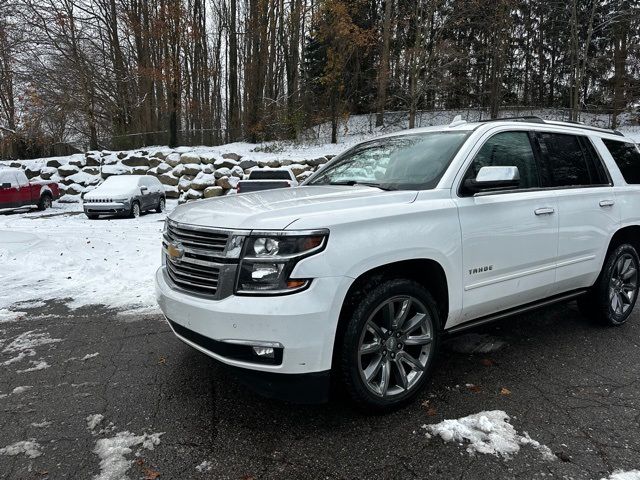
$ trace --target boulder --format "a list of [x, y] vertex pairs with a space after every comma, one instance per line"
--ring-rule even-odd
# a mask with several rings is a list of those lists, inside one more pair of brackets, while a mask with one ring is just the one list
[[175, 199], [179, 198], [180, 195], [177, 187], [176, 186], [164, 185], [164, 189], [166, 197], [166, 198]]
[[167, 155], [165, 152], [161, 151], [157, 151], [152, 154], [152, 158], [156, 158], [161, 160], [163, 161], [166, 159]]
[[120, 164], [116, 164], [114, 165], [106, 165], [102, 167], [101, 174], [102, 178], [106, 179], [107, 178], [114, 175], [120, 175], [129, 174], [130, 170], [126, 167]]
[[86, 166], [91, 167], [96, 167], [101, 165], [101, 158], [98, 156], [91, 155], [87, 155], [86, 158]]
[[172, 153], [167, 156], [166, 155], [165, 161], [166, 163], [173, 167], [177, 166], [180, 162], [180, 154], [176, 153]]
[[225, 159], [231, 159], [237, 161], [239, 161], [242, 157], [242, 156], [235, 153], [229, 152], [231, 153], [226, 153], [222, 154], [222, 157]]
[[146, 173], [146, 175], [158, 176], [157, 170], [157, 168], [149, 168]]
[[174, 176], [178, 178], [182, 176], [184, 173], [184, 165], [181, 164], [172, 169], [174, 170], [172, 170], [171, 174]]
[[163, 185], [167, 186], [177, 186], [179, 182], [178, 178], [172, 175], [166, 173], [158, 176], [158, 178]]
[[152, 168], [158, 167], [162, 162], [163, 164], [163, 160], [154, 157], [150, 157], [148, 160], [148, 165]]
[[327, 160], [328, 161], [335, 157], [337, 155], [325, 155], [325, 157]]
[[322, 165], [328, 161], [326, 157], [319, 157], [319, 158], [307, 160], [306, 163], [307, 164], [315, 167], [316, 166]]
[[299, 181], [297, 182], [301, 182], [305, 180], [315, 172], [309, 171], [305, 171], [295, 177]]
[[65, 177], [72, 175], [79, 172], [80, 168], [75, 165], [68, 164], [64, 165], [61, 165], [58, 169], [58, 173], [60, 176]]
[[79, 203], [81, 199], [81, 197], [78, 193], [78, 195], [65, 194], [60, 197], [58, 201], [60, 203]]
[[231, 175], [235, 177], [242, 178], [243, 178], [244, 174], [244, 170], [240, 167], [236, 165], [231, 170]]
[[11, 162], [9, 166], [12, 168], [22, 168], [22, 164], [19, 162]]
[[236, 189], [240, 179], [236, 177], [230, 177], [224, 176], [216, 180], [216, 185], [226, 190], [231, 189]]
[[84, 186], [77, 184], [73, 184], [69, 185], [66, 190], [66, 194], [77, 195], [81, 194], [84, 190]]
[[43, 166], [37, 165], [27, 165], [24, 170], [26, 175], [28, 179], [32, 179], [40, 175], [42, 167]]
[[127, 157], [128, 155], [128, 153], [126, 152], [118, 152], [116, 155], [119, 160], [121, 160]]
[[50, 167], [44, 166], [46, 167], [43, 167], [40, 173], [41, 178], [44, 180], [50, 180], [53, 176], [57, 174], [57, 169], [54, 167]]
[[68, 163], [69, 165], [73, 165], [79, 167], [84, 167], [86, 164], [86, 159], [83, 157], [74, 157], [75, 158], [71, 158]]
[[216, 156], [212, 153], [205, 153], [200, 155], [201, 163], [206, 164], [213, 164], [216, 160]]
[[203, 194], [204, 198], [210, 198], [220, 196], [224, 193], [224, 191], [221, 187], [215, 186], [211, 186], [213, 187], [208, 187], [204, 190]]
[[199, 173], [191, 183], [191, 188], [197, 190], [204, 190], [208, 187], [215, 186], [216, 182], [215, 176], [213, 174], [209, 174]]
[[131, 173], [135, 175], [145, 175], [149, 169], [149, 167], [145, 166], [136, 166], [132, 168]]
[[312, 169], [312, 167], [308, 165], [294, 164], [289, 167], [292, 171], [293, 173], [296, 177], [302, 173], [306, 171], [308, 171]]
[[223, 158], [215, 161], [214, 166], [216, 169], [225, 167], [230, 169], [238, 165], [238, 162], [234, 160], [230, 159]]
[[46, 166], [48, 167], [52, 167], [57, 168], [61, 166], [62, 165], [60, 161], [56, 159], [51, 159], [46, 162]]
[[103, 157], [102, 162], [103, 165], [112, 165], [117, 164], [119, 160], [115, 154], [110, 154], [108, 155]]
[[213, 174], [215, 170], [213, 166], [211, 165], [204, 165], [202, 169], [202, 172], [209, 174]]
[[242, 159], [244, 160], [240, 160], [239, 165], [243, 170], [246, 170], [250, 168], [257, 167], [258, 163], [252, 160], [248, 159]]
[[201, 163], [201, 159], [199, 155], [192, 152], [188, 153], [184, 153], [180, 155], [180, 162], [184, 164], [199, 164]]
[[203, 198], [203, 192], [192, 189], [189, 189], [186, 193], [185, 195], [186, 199], [190, 200], [194, 200]]
[[286, 159], [281, 159], [280, 161], [279, 159], [280, 166], [288, 166], [296, 162], [292, 161], [294, 160]]
[[91, 175], [97, 175], [100, 173], [100, 169], [98, 167], [88, 166], [82, 169], [83, 172], [88, 174]]
[[182, 192], [191, 189], [191, 183], [194, 179], [196, 177], [192, 176], [185, 175], [180, 178], [178, 185], [178, 190]]
[[188, 164], [184, 164], [184, 174], [186, 175], [190, 175], [194, 176], [201, 172], [202, 168], [199, 164], [190, 163]]
[[83, 186], [96, 185], [101, 182], [100, 177], [86, 173], [82, 171], [67, 177], [62, 180], [63, 184], [69, 185], [74, 183], [79, 184]]
[[171, 171], [172, 167], [166, 163], [163, 162], [163, 163], [158, 164], [156, 169], [159, 175]]
[[228, 176], [227, 177], [231, 176], [231, 170], [228, 168], [225, 167], [215, 170], [214, 174], [216, 178], [220, 178], [224, 176]]
[[140, 167], [144, 166], [148, 168], [149, 166], [149, 160], [147, 157], [137, 156], [131, 156], [122, 160], [122, 164], [133, 167]]
[[268, 159], [261, 163], [265, 166], [272, 168], [277, 168], [281, 166], [280, 161], [276, 159]]

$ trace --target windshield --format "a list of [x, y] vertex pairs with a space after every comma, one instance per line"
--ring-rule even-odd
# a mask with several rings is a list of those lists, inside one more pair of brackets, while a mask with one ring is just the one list
[[140, 178], [139, 176], [123, 175], [109, 176], [100, 187], [112, 189], [132, 189], [138, 186]]
[[375, 186], [383, 189], [398, 190], [430, 189], [435, 187], [458, 150], [468, 136], [468, 132], [428, 132], [382, 138], [359, 145], [341, 155], [311, 178], [307, 185], [355, 185], [359, 184]]

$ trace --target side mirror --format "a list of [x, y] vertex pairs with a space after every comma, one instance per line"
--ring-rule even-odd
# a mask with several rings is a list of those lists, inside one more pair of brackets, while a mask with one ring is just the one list
[[464, 183], [465, 190], [474, 194], [485, 191], [489, 191], [516, 188], [520, 185], [519, 169], [514, 166], [485, 166], [480, 169], [475, 179], [467, 179]]
[[148, 191], [148, 187], [144, 186], [142, 186], [141, 185], [140, 190], [142, 194], [146, 194]]
[[1, 185], [0, 183], [0, 188], [4, 189], [8, 189], [11, 188], [11, 183], [2, 183]]

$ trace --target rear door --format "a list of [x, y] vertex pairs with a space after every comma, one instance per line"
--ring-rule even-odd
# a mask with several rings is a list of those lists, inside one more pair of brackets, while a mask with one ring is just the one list
[[558, 236], [557, 202], [554, 191], [543, 189], [539, 160], [531, 142], [532, 136], [527, 130], [504, 131], [482, 139], [481, 143], [459, 184], [463, 185], [465, 179], [474, 178], [482, 166], [517, 166], [520, 176], [520, 185], [515, 189], [482, 193], [473, 195], [458, 190], [457, 201], [462, 235], [463, 257], [463, 283], [464, 321], [528, 303], [550, 295], [554, 284]]
[[594, 283], [600, 271], [610, 238], [619, 225], [619, 208], [616, 204], [612, 183], [600, 157], [588, 136], [549, 132], [538, 132], [536, 136], [544, 160], [545, 180], [546, 186], [555, 189], [558, 201], [559, 231], [558, 252], [555, 289], [557, 293], [590, 286]]

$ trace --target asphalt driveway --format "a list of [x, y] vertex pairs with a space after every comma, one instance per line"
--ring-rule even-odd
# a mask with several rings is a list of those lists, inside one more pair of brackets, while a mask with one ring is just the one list
[[[330, 479], [443, 478], [546, 478], [601, 479], [616, 470], [640, 469], [640, 316], [637, 311], [628, 325], [613, 330], [593, 326], [580, 317], [573, 303], [513, 318], [479, 331], [481, 341], [503, 347], [487, 353], [471, 353], [454, 339], [445, 345], [429, 389], [408, 408], [386, 416], [366, 416], [339, 398], [322, 406], [300, 406], [264, 399], [246, 390], [214, 361], [177, 341], [159, 315], [128, 315], [95, 306], [70, 311], [60, 302], [28, 309], [20, 320], [0, 323], [0, 447], [26, 441], [35, 443], [39, 455], [12, 451], [0, 456], [0, 479], [89, 478], [124, 468], [130, 478], [188, 479], [193, 478], [238, 479], [326, 478]], [[511, 416], [511, 425], [552, 449], [558, 459], [546, 460], [534, 448], [524, 448], [510, 459], [488, 455], [470, 455], [464, 446], [425, 436], [422, 426], [487, 410], [502, 410]]]

